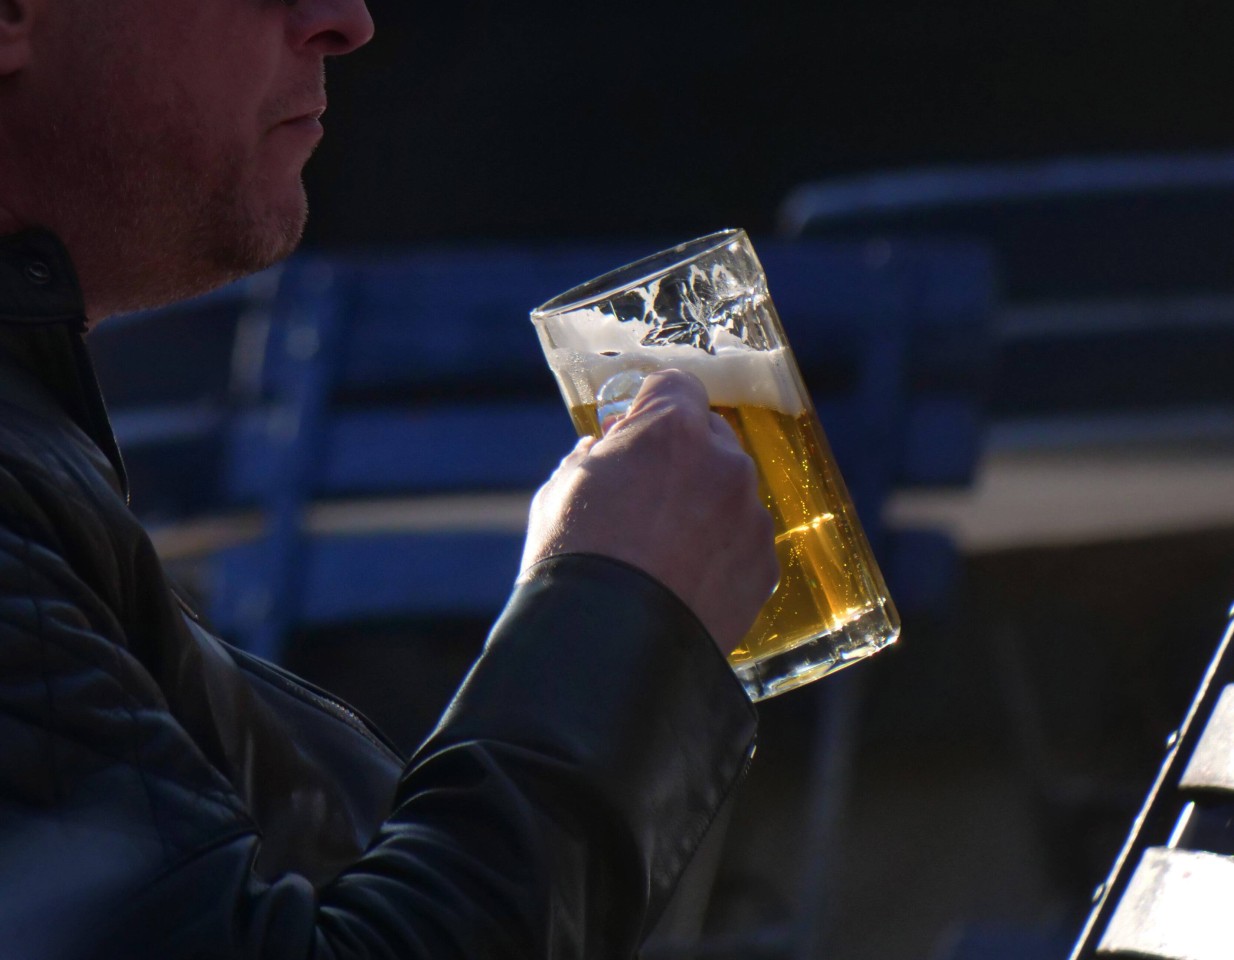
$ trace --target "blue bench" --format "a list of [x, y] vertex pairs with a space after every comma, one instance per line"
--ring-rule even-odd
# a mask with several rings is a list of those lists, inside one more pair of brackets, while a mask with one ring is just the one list
[[997, 257], [1005, 304], [998, 323], [998, 389], [989, 397], [996, 444], [1003, 447], [1071, 446], [1107, 440], [1156, 442], [1182, 433], [1190, 438], [1234, 442], [1234, 383], [1228, 375], [1228, 358], [1234, 355], [1234, 153], [1060, 159], [1024, 164], [959, 166], [871, 175], [804, 185], [793, 191], [781, 207], [781, 225], [787, 237], [831, 239], [970, 239], [988, 244]]
[[[305, 520], [311, 505], [341, 501], [418, 498], [425, 508], [453, 509], [456, 496], [530, 492], [542, 482], [575, 438], [527, 317], [527, 310], [567, 286], [641, 254], [650, 248], [598, 247], [584, 251], [487, 249], [415, 254], [383, 261], [307, 258], [289, 264], [270, 315], [260, 402], [236, 416], [230, 433], [225, 484], [230, 502], [260, 504], [268, 521], [267, 536], [225, 551], [218, 559], [212, 601], [214, 620], [255, 652], [275, 657], [290, 626], [371, 617], [496, 613], [517, 570], [522, 528], [507, 514], [493, 527], [478, 521], [452, 529], [429, 520], [400, 531], [314, 534]], [[877, 551], [884, 554], [897, 599], [910, 605], [945, 592], [946, 567], [928, 560], [946, 554], [946, 544], [930, 531], [888, 538], [878, 514], [892, 487], [966, 484], [977, 459], [985, 351], [983, 336], [993, 297], [988, 258], [970, 246], [923, 246], [870, 250], [862, 246], [762, 243], [759, 247], [777, 304], [851, 490]]]
[[1059, 158], [1025, 163], [958, 165], [870, 174], [804, 184], [789, 192], [778, 214], [783, 236], [859, 240], [875, 236], [904, 239], [981, 239], [997, 252], [1005, 296], [1010, 302], [1073, 301], [1106, 296], [1113, 289], [1135, 298], [1227, 286], [1234, 273], [1234, 250], [1228, 242], [1234, 215], [1234, 153]]
[[[220, 632], [257, 654], [279, 659], [295, 631], [395, 618], [436, 623], [458, 616], [489, 621], [506, 599], [519, 563], [526, 499], [574, 443], [574, 433], [528, 318], [528, 310], [568, 287], [664, 245], [651, 242], [635, 246], [481, 248], [411, 252], [379, 259], [304, 256], [285, 265], [275, 294], [259, 312], [248, 308], [236, 369], [248, 372], [231, 390], [220, 428], [211, 435], [224, 449], [210, 480], [215, 510], [254, 507], [265, 520], [260, 535], [223, 546], [208, 558], [207, 609]], [[780, 313], [840, 465], [897, 603], [906, 612], [943, 604], [955, 578], [953, 550], [938, 531], [887, 530], [880, 518], [892, 489], [967, 485], [980, 452], [983, 402], [990, 369], [988, 330], [995, 294], [990, 256], [974, 244], [851, 244], [755, 241]], [[808, 883], [797, 922], [759, 935], [801, 946], [817, 938], [820, 891], [851, 751], [855, 716], [850, 683], [829, 681], [809, 764]]]
[[89, 335], [87, 340], [123, 454], [133, 493], [133, 508], [151, 527], [216, 510], [227, 501], [219, 465], [224, 454], [226, 433], [232, 413], [245, 403], [245, 371], [235, 369], [236, 345], [252, 336], [254, 326], [259, 327], [278, 287], [278, 268], [171, 307], [110, 318]]

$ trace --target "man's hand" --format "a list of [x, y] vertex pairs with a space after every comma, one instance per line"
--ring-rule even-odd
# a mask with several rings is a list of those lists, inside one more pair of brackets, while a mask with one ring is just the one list
[[723, 418], [709, 410], [705, 388], [695, 376], [673, 370], [649, 374], [627, 413], [603, 439], [584, 438], [533, 498], [523, 569], [549, 556], [566, 553], [594, 553], [625, 561], [645, 571], [677, 594], [700, 619], [724, 654], [737, 646], [774, 588], [780, 571], [774, 550], [772, 519], [759, 498], [754, 465]]

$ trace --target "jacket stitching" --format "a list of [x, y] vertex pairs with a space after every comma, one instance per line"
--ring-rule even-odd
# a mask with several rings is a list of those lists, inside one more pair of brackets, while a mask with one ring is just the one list
[[[33, 566], [30, 562], [30, 539], [22, 539], [23, 551], [23, 569], [27, 572], [28, 594], [36, 617], [35, 634], [39, 640], [40, 658], [40, 674], [46, 694], [46, 720], [44, 726], [47, 762], [53, 778], [53, 793], [57, 800], [62, 799], [66, 792], [61, 776], [60, 766], [55, 754], [56, 733], [51, 724], [56, 711], [54, 689], [47, 671], [49, 642], [64, 650], [63, 645], [55, 642], [47, 633], [42, 603], [34, 588]], [[141, 761], [138, 737], [140, 726], [129, 702], [132, 695], [120, 687], [122, 707], [129, 718], [133, 758], [111, 757], [117, 760], [126, 759], [136, 771], [140, 779], [145, 793], [151, 821], [162, 845], [164, 860], [172, 860], [172, 848], [162, 826], [145, 766]], [[111, 756], [103, 751], [96, 751], [105, 756]], [[115, 682], [114, 675], [107, 675]]]
[[[35, 595], [32, 567], [26, 566], [31, 590], [29, 596], [37, 615], [37, 629], [40, 633], [40, 640], [54, 645], [63, 653], [85, 666], [98, 670], [119, 686], [128, 699], [137, 699], [124, 687], [122, 676], [124, 671], [112, 669], [112, 664], [89, 656], [78, 650], [74, 649], [58, 638], [45, 634], [41, 608]], [[84, 611], [74, 604], [74, 608], [80, 613], [96, 637], [108, 647], [113, 649], [118, 645], [95, 631]], [[13, 552], [0, 544], [0, 552], [13, 556]], [[22, 540], [23, 545], [29, 546], [30, 540]], [[18, 624], [9, 624], [20, 629]]]
[[48, 659], [42, 608], [34, 591], [33, 568], [29, 562], [30, 544], [29, 540], [23, 540], [24, 556], [23, 566], [27, 576], [27, 588], [36, 617], [36, 632], [40, 642], [40, 675], [45, 689], [46, 701], [44, 732], [46, 736], [46, 752], [48, 765], [52, 773], [53, 796], [58, 800], [62, 798], [65, 792], [56, 755], [56, 742], [52, 730], [52, 718], [56, 711], [54, 694], [50, 678], [47, 672]]
[[[38, 640], [40, 648], [40, 671], [47, 697], [44, 731], [48, 737], [48, 761], [54, 777], [57, 798], [64, 797], [65, 789], [54, 754], [55, 739], [68, 740], [89, 748], [97, 754], [117, 762], [129, 764], [138, 771], [153, 813], [155, 809], [149, 778], [153, 776], [198, 796], [221, 803], [231, 810], [238, 809], [233, 796], [227, 791], [191, 787], [178, 778], [149, 770], [141, 761], [139, 748], [135, 745], [131, 756], [122, 756], [100, 749], [97, 743], [81, 740], [51, 726], [55, 709], [54, 686], [47, 672], [48, 647], [53, 646], [87, 669], [96, 670], [110, 681], [120, 695], [120, 707], [128, 715], [135, 743], [141, 728], [133, 709], [157, 709], [156, 705], [141, 704], [122, 682], [123, 665], [118, 663], [120, 654], [115, 644], [99, 637], [111, 652], [109, 664], [84, 656], [49, 633], [42, 603], [35, 588], [31, 541], [24, 537], [20, 542], [24, 551], [20, 561], [26, 574], [28, 598], [35, 615], [34, 635]], [[0, 706], [0, 712], [28, 722], [30, 718]], [[169, 846], [162, 829], [155, 823], [166, 851]], [[14, 557], [13, 551], [5, 549], [6, 553]]]
[[[177, 789], [209, 801], [213, 801], [233, 811], [244, 809], [238, 803], [238, 799], [230, 790], [193, 787], [171, 774], [165, 774], [147, 767], [146, 772], [152, 778], [170, 785]], [[129, 758], [100, 748], [98, 743], [74, 736], [64, 731], [47, 728], [44, 732], [50, 737], [87, 748], [97, 755], [120, 764], [138, 766]], [[23, 723], [31, 723], [31, 718], [19, 712], [6, 708], [4, 704], [0, 704], [0, 716], [6, 716]]]
[[[122, 699], [124, 709], [129, 718], [130, 726], [130, 742], [133, 755], [132, 761], [140, 778], [146, 796], [151, 822], [163, 847], [163, 855], [166, 862], [172, 860], [172, 846], [167, 837], [162, 823], [158, 805], [155, 800], [144, 764], [141, 758], [141, 748], [139, 736], [141, 728], [129, 702], [132, 698], [130, 694]], [[109, 645], [113, 661], [117, 661], [117, 673], [120, 673], [119, 650], [113, 645]]]
[[[0, 545], [0, 554], [7, 554], [22, 565], [27, 578], [27, 596], [36, 618], [33, 633], [40, 645], [41, 666], [40, 671], [50, 695], [51, 686], [45, 667], [48, 660], [48, 647], [54, 647], [85, 669], [95, 671], [107, 678], [116, 689], [123, 702], [122, 707], [137, 727], [135, 710], [165, 711], [159, 704], [141, 702], [126, 686], [123, 680], [123, 664], [116, 665], [121, 657], [117, 645], [96, 633], [98, 640], [112, 652], [109, 658], [94, 658], [74, 649], [48, 631], [43, 606], [37, 597], [34, 568], [31, 558], [31, 540], [20, 540], [24, 554], [19, 558], [10, 546]], [[224, 803], [230, 808], [236, 808], [233, 795], [227, 790], [191, 787], [174, 777], [153, 771], [146, 771], [151, 775], [174, 784], [197, 795]], [[53, 735], [88, 747], [100, 755], [119, 762], [133, 762], [131, 758], [119, 756], [100, 749], [98, 744], [81, 740], [61, 731], [48, 730]], [[6, 709], [0, 704], [1, 713], [29, 722], [31, 717]], [[20, 631], [24, 628], [10, 622], [10, 626]]]
[[[61, 448], [48, 440], [40, 431], [24, 428], [19, 424], [7, 424], [8, 431], [28, 444], [37, 466], [21, 458], [7, 466], [8, 471], [15, 481], [35, 500], [32, 489], [42, 489], [47, 487], [46, 462], [53, 462], [62, 470], [72, 485], [70, 490], [58, 485], [54, 495], [70, 502], [82, 512], [93, 517], [102, 515], [98, 492], [86, 478], [82, 477], [74, 458], [65, 456]], [[137, 584], [131, 580], [120, 585], [121, 609], [118, 614], [134, 609], [136, 605]], [[122, 544], [114, 524], [107, 523], [100, 525], [115, 558], [123, 556]], [[103, 453], [87, 434], [85, 438], [95, 452]], [[115, 496], [116, 490], [105, 482], [108, 494]], [[16, 407], [18, 413], [29, 413], [24, 408]], [[0, 399], [0, 406], [10, 406]], [[91, 465], [95, 471], [97, 476], [97, 465]], [[81, 438], [73, 438], [76, 444]]]

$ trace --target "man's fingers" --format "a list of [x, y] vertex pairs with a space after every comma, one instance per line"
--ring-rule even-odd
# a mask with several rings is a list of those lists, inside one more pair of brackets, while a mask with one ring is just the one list
[[709, 417], [709, 421], [712, 432], [724, 446], [733, 450], [739, 450], [743, 449], [734, 430], [728, 421], [721, 415], [712, 411]]
[[594, 437], [589, 435], [580, 438], [576, 443], [575, 447], [562, 459], [561, 466], [577, 463], [588, 455], [591, 449], [598, 440]]
[[701, 380], [689, 373], [675, 369], [668, 369], [648, 374], [644, 380], [639, 391], [631, 405], [627, 416], [632, 416], [641, 410], [664, 401], [680, 405], [697, 411], [700, 416], [709, 408], [709, 402], [707, 392]]
[[[523, 570], [549, 556], [565, 553], [593, 553], [627, 562], [659, 580], [695, 611], [725, 653], [738, 643], [765, 602], [779, 569], [774, 548], [771, 518], [760, 496], [757, 470], [724, 417], [710, 410], [707, 393], [700, 379], [677, 369], [627, 379], [625, 397], [638, 390], [626, 416], [618, 420], [601, 440], [583, 439], [533, 500], [523, 558]], [[639, 496], [650, 489], [656, 496]]]
[[616, 424], [628, 421], [632, 427], [638, 421], [640, 414], [648, 414], [665, 407], [673, 407], [691, 417], [705, 418], [711, 433], [724, 448], [734, 452], [743, 451], [742, 446], [730, 424], [719, 414], [710, 410], [708, 394], [702, 381], [694, 375], [681, 370], [672, 368], [648, 374], [644, 379], [637, 394], [626, 413]]
[[605, 438], [625, 435], [632, 430], [638, 431], [642, 425], [661, 414], [667, 413], [679, 424], [702, 424], [709, 412], [707, 391], [701, 381], [693, 375], [676, 369], [667, 369], [646, 374], [639, 384], [638, 391], [629, 404], [628, 408], [611, 422], [604, 425]]

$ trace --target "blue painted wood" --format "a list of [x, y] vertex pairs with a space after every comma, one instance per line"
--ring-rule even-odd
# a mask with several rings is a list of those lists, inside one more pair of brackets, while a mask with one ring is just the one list
[[996, 254], [1008, 309], [999, 326], [991, 416], [1043, 437], [1055, 428], [1060, 447], [1070, 444], [1074, 419], [1119, 416], [1118, 434], [1150, 434], [1161, 415], [1224, 406], [1234, 410], [1234, 385], [1227, 358], [1234, 355], [1234, 153], [1077, 158], [1022, 164], [960, 166], [882, 174], [805, 185], [793, 192], [782, 208], [783, 227], [790, 236], [837, 240], [970, 238], [987, 244]]
[[[524, 490], [539, 486], [577, 439], [561, 401], [549, 400], [538, 403], [522, 401], [347, 409], [332, 413], [321, 426], [323, 457], [315, 464], [310, 492], [312, 498], [391, 494], [393, 490], [405, 495], [459, 491]], [[277, 482], [281, 457], [269, 438], [280, 429], [284, 409], [252, 411], [238, 420], [232, 439], [228, 480], [233, 497], [240, 501], [257, 501]]]
[[232, 604], [245, 613], [238, 627], [241, 645], [256, 655], [278, 660], [290, 628], [299, 619], [306, 585], [300, 571], [305, 510], [314, 495], [316, 464], [329, 454], [323, 437], [339, 344], [345, 331], [344, 313], [339, 304], [346, 298], [346, 281], [329, 261], [310, 257], [288, 265], [279, 296], [272, 311], [271, 329], [283, 334], [275, 354], [267, 354], [270, 363], [277, 357], [287, 357], [299, 364], [299, 374], [289, 381], [266, 431], [271, 462], [268, 473], [270, 483], [261, 499], [267, 526], [265, 538], [258, 544], [259, 566], [237, 584], [240, 597], [216, 598], [214, 608]]
[[[320, 499], [530, 490], [541, 484], [575, 438], [526, 313], [566, 287], [651, 250], [604, 246], [581, 251], [485, 249], [414, 253], [386, 260], [302, 259], [289, 265], [272, 315], [260, 382], [265, 402], [245, 413], [231, 433], [227, 488], [231, 501], [261, 504], [270, 520], [265, 540], [220, 559], [214, 619], [234, 627], [253, 651], [277, 658], [282, 639], [295, 624], [370, 614], [494, 614], [515, 574], [517, 537], [497, 533], [491, 543], [474, 533], [381, 536], [353, 539], [305, 534], [306, 506]], [[882, 505], [893, 486], [968, 482], [979, 449], [982, 351], [994, 293], [989, 258], [973, 245], [851, 245], [757, 243], [791, 341], [871, 540], [892, 570], [895, 547], [878, 519]], [[892, 590], [925, 602], [942, 594], [947, 567], [933, 557], [929, 573], [905, 571], [914, 584]], [[422, 589], [387, 588], [380, 571], [432, 567]]]
[[[335, 262], [354, 282], [353, 299], [347, 304], [349, 331], [341, 346], [337, 376], [339, 386], [369, 395], [410, 391], [423, 395], [437, 389], [459, 391], [461, 382], [472, 392], [488, 383], [493, 394], [518, 393], [521, 380], [543, 395], [553, 394], [552, 383], [529, 319], [529, 311], [562, 290], [641, 254], [645, 248], [599, 244], [578, 249], [558, 246], [542, 250], [501, 247], [430, 249], [375, 260], [343, 258]], [[272, 384], [297, 375], [294, 363], [286, 364], [276, 351], [267, 370]]]
[[1067, 956], [1072, 940], [1070, 932], [1058, 929], [1057, 925], [1038, 926], [988, 923], [973, 925], [961, 933], [954, 944], [945, 947], [934, 955], [934, 960], [1058, 960]]
[[233, 359], [237, 337], [266, 310], [279, 281], [277, 268], [171, 307], [110, 318], [89, 334], [87, 341], [124, 458], [132, 492], [132, 507], [144, 521], [155, 526], [219, 508], [226, 496], [221, 468], [226, 430], [235, 409]]
[[1007, 165], [961, 165], [867, 175], [802, 185], [789, 195], [779, 213], [786, 236], [853, 240], [877, 235], [890, 239], [957, 238], [982, 239], [998, 251], [1006, 295], [1013, 301], [1072, 299], [1106, 295], [1113, 289], [1140, 296], [1227, 286], [1234, 273], [1234, 245], [1230, 243], [1234, 220], [1234, 153], [1065, 158]]
[[[484, 531], [451, 531], [357, 535], [324, 535], [304, 538], [294, 562], [302, 583], [298, 591], [299, 602], [289, 627], [415, 616], [435, 617], [500, 611], [512, 589], [522, 548], [522, 534]], [[229, 595], [241, 594], [253, 578], [264, 578], [269, 554], [264, 543], [258, 542], [227, 550], [216, 565], [217, 589]], [[248, 619], [259, 613], [270, 614], [260, 607], [249, 609], [239, 604], [219, 606], [214, 615], [215, 624], [224, 631], [248, 631]]]

